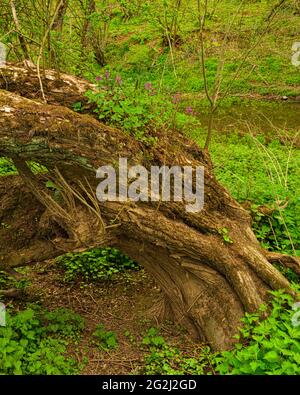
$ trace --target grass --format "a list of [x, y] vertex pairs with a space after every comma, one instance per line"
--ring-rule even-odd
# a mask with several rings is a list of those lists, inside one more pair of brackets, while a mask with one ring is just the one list
[[[245, 55], [250, 48], [255, 45], [255, 50], [251, 52], [244, 63], [243, 71], [234, 82], [231, 90], [232, 94], [286, 95], [291, 96], [299, 94], [300, 75], [296, 67], [292, 66], [291, 59], [292, 53], [291, 48], [297, 37], [298, 17], [288, 9], [283, 9], [260, 40], [260, 32], [267, 27], [263, 19], [270, 11], [270, 2], [264, 0], [257, 2], [244, 2], [243, 7], [239, 8], [240, 2], [227, 0], [219, 3], [213, 15], [209, 16], [205, 31], [206, 66], [208, 86], [213, 86], [219, 59], [223, 56], [222, 42], [230, 20], [232, 22], [226, 46], [223, 89], [229, 84], [239, 67]], [[165, 91], [174, 92], [179, 91], [189, 94], [203, 92], [204, 84], [200, 71], [199, 58], [199, 49], [196, 13], [196, 2], [183, 2], [183, 7], [179, 15], [179, 33], [182, 43], [171, 50], [162, 44], [163, 31], [158, 22], [159, 13], [163, 11], [160, 1], [148, 2], [143, 12], [128, 20], [121, 20], [118, 16], [112, 19], [110, 27], [111, 36], [106, 49], [107, 61], [110, 67], [123, 74], [124, 78], [139, 78], [143, 82], [150, 81], [159, 83]], [[93, 78], [93, 72], [88, 72], [86, 76]], [[237, 13], [234, 22], [232, 16]]]
[[[258, 137], [246, 136], [242, 137], [232, 134], [225, 137], [220, 137], [212, 144], [212, 157], [215, 164], [215, 173], [220, 182], [227, 187], [233, 196], [240, 202], [248, 201], [251, 205], [254, 222], [253, 226], [257, 236], [265, 247], [273, 250], [300, 255], [300, 202], [299, 198], [300, 182], [299, 174], [300, 164], [300, 150], [289, 146], [283, 146], [277, 139], [266, 144], [263, 136]], [[270, 215], [258, 215], [257, 206], [268, 206], [271, 210]]]

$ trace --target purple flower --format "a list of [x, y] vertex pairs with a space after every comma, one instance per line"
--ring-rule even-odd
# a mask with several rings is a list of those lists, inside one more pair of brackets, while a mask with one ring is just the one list
[[122, 79], [120, 75], [117, 75], [115, 79], [116, 83], [120, 86], [122, 85]]
[[146, 82], [144, 86], [145, 90], [150, 91], [148, 90], [152, 90], [153, 86], [152, 88], [152, 83], [148, 82], [147, 83]]
[[100, 75], [96, 77], [97, 82], [98, 81], [102, 81], [103, 80], [103, 76], [101, 75]]
[[105, 76], [106, 80], [109, 80], [110, 76], [110, 73], [107, 69], [105, 72]]
[[193, 111], [192, 106], [191, 108], [190, 106], [186, 108], [186, 113], [189, 114], [193, 114]]
[[181, 96], [179, 92], [177, 92], [172, 98], [173, 104], [179, 104], [181, 100]]

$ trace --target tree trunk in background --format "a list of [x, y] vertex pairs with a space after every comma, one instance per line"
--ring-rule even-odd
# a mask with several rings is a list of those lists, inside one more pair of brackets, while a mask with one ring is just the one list
[[20, 23], [18, 18], [16, 9], [15, 2], [14, 0], [10, 0], [10, 4], [13, 18], [17, 33], [18, 33], [19, 40], [20, 44], [24, 57], [25, 61], [31, 61], [30, 57], [29, 52], [28, 46], [25, 39], [22, 34], [21, 29]]
[[[160, 143], [150, 148], [138, 142], [134, 138], [123, 132], [102, 124], [89, 115], [80, 115], [63, 106], [46, 105], [21, 96], [32, 96], [18, 83], [18, 79], [24, 82], [24, 76], [6, 72], [6, 84], [14, 93], [0, 90], [0, 156], [10, 157], [14, 162], [21, 176], [0, 178], [0, 192], [1, 200], [0, 221], [9, 226], [0, 229], [0, 269], [7, 269], [40, 261], [72, 251], [80, 251], [97, 246], [116, 246], [142, 265], [154, 278], [163, 291], [161, 302], [157, 307], [157, 315], [171, 318], [185, 326], [189, 331], [217, 350], [231, 348], [239, 322], [245, 311], [252, 312], [268, 299], [268, 290], [284, 288], [290, 292], [289, 283], [270, 263], [280, 261], [300, 273], [299, 259], [269, 253], [261, 248], [252, 231], [249, 215], [214, 178], [210, 157], [195, 144], [176, 132], [169, 136], [163, 132], [156, 132]], [[99, 166], [117, 163], [120, 157], [128, 157], [129, 165], [140, 164], [149, 169], [151, 165], [163, 166], [184, 165], [205, 167], [205, 208], [199, 214], [187, 213], [182, 202], [141, 203], [98, 202], [95, 195], [97, 183], [95, 172]], [[47, 167], [48, 173], [33, 175], [26, 163], [29, 159]], [[59, 82], [60, 86], [75, 91], [76, 98], [83, 82], [72, 77], [67, 77], [74, 82], [73, 88], [63, 79]], [[57, 104], [60, 96], [49, 86], [47, 100]], [[26, 71], [26, 78], [33, 90], [38, 82], [30, 71]], [[58, 188], [59, 196], [44, 186], [47, 180], [53, 181]], [[226, 243], [220, 231], [227, 227], [232, 244]]]
[[100, 42], [99, 37], [98, 31], [92, 26], [90, 18], [91, 18], [91, 15], [97, 12], [95, 0], [89, 0], [85, 18], [82, 29], [81, 42], [82, 54], [82, 58], [86, 58], [86, 54], [84, 54], [84, 51], [92, 46], [94, 53], [95, 58], [98, 64], [102, 67], [105, 65], [105, 54]]
[[69, 0], [64, 0], [60, 5], [58, 10], [57, 15], [53, 23], [52, 29], [53, 31], [62, 32], [62, 30], [64, 18], [65, 15], [68, 7]]
[[[54, 19], [51, 31], [57, 33], [57, 37], [58, 41], [61, 41], [61, 35], [63, 26], [64, 18], [68, 8], [69, 0], [65, 0], [60, 3], [60, 4], [56, 5], [58, 6], [58, 10], [55, 19]], [[56, 53], [52, 46], [51, 45], [49, 56], [49, 62], [52, 68], [54, 63], [56, 69], [59, 69], [59, 61]], [[51, 33], [50, 35], [50, 41], [51, 39]]]

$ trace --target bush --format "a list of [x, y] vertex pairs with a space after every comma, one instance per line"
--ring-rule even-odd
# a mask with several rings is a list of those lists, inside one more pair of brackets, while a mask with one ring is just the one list
[[258, 239], [264, 248], [275, 251], [280, 251], [284, 253], [300, 255], [300, 236], [299, 229], [300, 221], [299, 198], [297, 197], [294, 199], [289, 201], [285, 209], [270, 210], [272, 214], [264, 214], [258, 211], [256, 205], [252, 205], [253, 229]]
[[78, 338], [80, 334], [85, 328], [85, 324], [83, 318], [79, 315], [68, 309], [64, 308], [59, 308], [53, 311], [44, 311], [40, 310], [39, 315], [43, 323], [46, 332], [53, 334], [59, 335], [66, 338], [69, 337], [74, 338]]
[[119, 75], [111, 76], [110, 72], [106, 71], [104, 76], [97, 77], [98, 85], [99, 89], [98, 92], [88, 91], [86, 95], [91, 103], [96, 103], [97, 107], [95, 111], [98, 115], [99, 119], [106, 123], [120, 128], [132, 134], [136, 139], [145, 143], [152, 144], [156, 142], [155, 138], [146, 133], [150, 131], [152, 123], [155, 119], [155, 125], [161, 125], [170, 118], [172, 108], [172, 104], [165, 100], [165, 98], [157, 94], [155, 87], [151, 83], [147, 83], [142, 87], [139, 86], [139, 82], [134, 83], [124, 82]]

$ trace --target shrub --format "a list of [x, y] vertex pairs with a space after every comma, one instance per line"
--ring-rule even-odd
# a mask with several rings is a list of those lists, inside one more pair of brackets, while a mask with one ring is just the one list
[[85, 323], [82, 317], [78, 314], [68, 309], [64, 308], [59, 308], [52, 311], [45, 311], [39, 310], [39, 316], [43, 323], [45, 329], [44, 330], [50, 334], [55, 334], [67, 338], [67, 337], [78, 338], [80, 334], [85, 328]]
[[134, 136], [138, 140], [150, 144], [154, 144], [157, 140], [152, 136], [147, 134], [150, 130], [154, 119], [156, 125], [161, 125], [170, 118], [170, 113], [172, 109], [172, 104], [165, 100], [165, 98], [157, 94], [157, 91], [151, 83], [146, 83], [143, 87], [139, 86], [139, 82], [134, 83], [124, 82], [120, 75], [112, 76], [110, 72], [106, 71], [104, 76], [97, 77], [98, 85], [99, 89], [96, 93], [92, 91], [88, 91], [86, 95], [91, 103], [96, 103], [97, 107], [95, 111], [98, 115], [99, 119], [108, 124], [121, 128]]
[[271, 250], [279, 251], [290, 254], [296, 254], [300, 255], [300, 235], [299, 230], [300, 220], [299, 199], [298, 197], [294, 199], [290, 199], [285, 209], [270, 210], [271, 214], [264, 214], [260, 212], [254, 204], [252, 207], [253, 229], [258, 239], [264, 248]]

